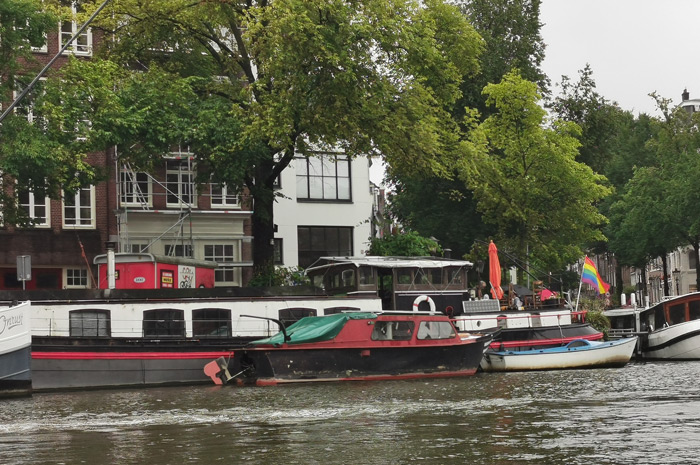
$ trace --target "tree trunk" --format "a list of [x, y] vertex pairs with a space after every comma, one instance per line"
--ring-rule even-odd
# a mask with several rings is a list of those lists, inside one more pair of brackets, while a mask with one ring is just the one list
[[253, 274], [266, 273], [274, 266], [274, 221], [275, 183], [282, 171], [288, 167], [294, 156], [294, 146], [290, 146], [279, 159], [275, 162], [275, 152], [271, 151], [268, 159], [259, 161], [254, 170], [255, 179], [247, 184], [253, 200], [252, 228], [253, 242]]
[[275, 163], [270, 160], [258, 164], [255, 170], [255, 182], [249, 187], [253, 200], [252, 228], [253, 242], [253, 256], [254, 274], [267, 271], [274, 265], [274, 193], [273, 180], [269, 179]]
[[696, 285], [696, 289], [700, 290], [700, 240], [697, 238], [693, 241], [692, 246], [694, 251], [695, 257]]
[[663, 282], [664, 296], [670, 296], [668, 280], [668, 263], [667, 254], [665, 253], [661, 255], [662, 260]]

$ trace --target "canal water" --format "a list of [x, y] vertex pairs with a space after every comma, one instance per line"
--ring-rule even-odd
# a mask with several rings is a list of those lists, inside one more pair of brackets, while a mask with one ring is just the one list
[[35, 394], [32, 398], [0, 401], [0, 463], [8, 465], [37, 464], [325, 464], [673, 464], [700, 463], [700, 362], [630, 363], [625, 368], [521, 373], [482, 373], [463, 379], [317, 384], [256, 388], [202, 386]]

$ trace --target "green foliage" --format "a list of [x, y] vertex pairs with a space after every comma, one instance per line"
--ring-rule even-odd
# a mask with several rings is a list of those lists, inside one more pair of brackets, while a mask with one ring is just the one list
[[462, 175], [466, 183], [473, 189], [485, 222], [493, 224], [498, 230], [499, 246], [516, 252], [518, 256], [527, 256], [542, 269], [559, 269], [583, 255], [584, 244], [604, 239], [599, 229], [606, 219], [597, 211], [595, 204], [611, 192], [603, 184], [606, 178], [595, 173], [586, 165], [576, 161], [579, 144], [576, 138], [579, 130], [575, 124], [556, 120], [546, 125], [545, 111], [538, 103], [540, 97], [534, 84], [524, 80], [514, 71], [505, 76], [501, 83], [486, 86], [487, 102], [497, 109], [471, 135], [474, 144], [484, 147], [464, 162]]
[[[452, 107], [454, 118], [463, 123], [465, 114], [473, 115], [471, 109], [477, 109], [482, 119], [493, 111], [486, 104], [486, 96], [481, 93], [488, 83], [499, 82], [505, 74], [514, 68], [520, 69], [522, 76], [538, 84], [542, 90], [547, 89], [548, 81], [541, 69], [545, 45], [540, 35], [539, 0], [527, 0], [515, 2], [508, 0], [458, 0], [458, 4], [469, 22], [484, 39], [484, 51], [480, 57], [478, 74], [464, 76], [460, 88], [462, 94], [458, 104]], [[485, 224], [476, 208], [476, 200], [472, 192], [460, 178], [458, 169], [449, 169], [434, 175], [405, 173], [400, 167], [389, 167], [389, 181], [394, 187], [389, 206], [391, 215], [401, 224], [427, 237], [433, 236], [439, 239], [442, 246], [453, 250], [453, 256], [461, 256], [468, 253], [475, 239], [492, 236], [495, 232], [494, 226]], [[463, 157], [470, 157], [473, 148], [465, 147]], [[463, 131], [469, 133], [471, 122], [463, 125]]]
[[611, 326], [609, 318], [604, 315], [604, 301], [601, 299], [592, 299], [582, 298], [578, 305], [580, 309], [587, 312], [585, 316], [585, 322], [589, 324], [594, 328], [604, 334], [604, 338], [607, 339], [609, 330]]
[[[319, 150], [342, 149], [350, 156], [381, 155], [390, 166], [412, 175], [449, 172], [468, 146], [459, 140], [459, 126], [450, 114], [459, 100], [461, 79], [476, 72], [483, 41], [454, 5], [442, 0], [371, 0], [357, 3], [338, 0], [290, 0], [235, 2], [191, 2], [187, 0], [119, 0], [111, 15], [101, 15], [94, 24], [107, 33], [103, 51], [107, 59], [82, 76], [68, 69], [62, 78], [67, 79], [64, 106], [55, 105], [53, 116], [65, 126], [87, 119], [94, 123], [86, 144], [92, 148], [118, 145], [121, 160], [145, 168], [158, 162], [171, 144], [188, 144], [197, 159], [198, 174], [209, 176], [235, 190], [247, 189], [253, 200], [253, 258], [256, 268], [272, 263], [274, 182], [295, 156], [314, 156]], [[86, 11], [96, 0], [85, 0]], [[76, 71], [84, 65], [71, 64]]]
[[[0, 4], [0, 53], [0, 74], [3, 78], [0, 82], [0, 91], [15, 90], [14, 83], [17, 78], [16, 74], [20, 69], [31, 72], [36, 65], [32, 57], [31, 47], [40, 47], [45, 45], [46, 32], [56, 27], [56, 17], [44, 11], [41, 0], [3, 0]], [[33, 75], [27, 80], [22, 80], [25, 85], [32, 80]]]
[[251, 280], [248, 284], [249, 287], [262, 287], [285, 286], [297, 286], [310, 284], [310, 280], [301, 268], [295, 267], [286, 267], [270, 266], [265, 269], [258, 269]]
[[381, 238], [372, 238], [369, 250], [369, 255], [382, 256], [442, 256], [443, 250], [437, 242], [431, 239], [420, 236], [417, 232], [409, 231], [407, 232], [394, 234]]

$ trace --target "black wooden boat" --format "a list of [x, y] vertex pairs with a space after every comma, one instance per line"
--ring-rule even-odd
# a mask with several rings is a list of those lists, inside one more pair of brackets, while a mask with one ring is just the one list
[[206, 365], [205, 371], [217, 385], [233, 382], [240, 384], [271, 385], [284, 383], [323, 381], [379, 380], [470, 376], [475, 373], [492, 336], [477, 334], [471, 335], [458, 333], [451, 320], [443, 314], [416, 312], [394, 312], [388, 313], [354, 312], [317, 317], [307, 317], [281, 331], [276, 336], [252, 342], [247, 348], [234, 351], [230, 358], [221, 357]]

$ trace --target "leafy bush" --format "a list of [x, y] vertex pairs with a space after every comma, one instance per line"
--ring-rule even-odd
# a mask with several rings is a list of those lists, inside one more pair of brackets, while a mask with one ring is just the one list
[[611, 325], [608, 317], [603, 314], [604, 306], [604, 300], [600, 299], [587, 299], [581, 299], [580, 306], [581, 309], [587, 311], [585, 318], [586, 323], [590, 324], [594, 328], [604, 334], [604, 338], [608, 339], [608, 331]]
[[303, 269], [296, 267], [280, 267], [271, 266], [258, 269], [248, 284], [249, 287], [293, 286], [310, 284], [310, 279], [305, 274]]
[[384, 256], [442, 256], [443, 252], [442, 248], [436, 241], [424, 237], [413, 231], [389, 235], [383, 238], [372, 238], [369, 250], [369, 255]]

